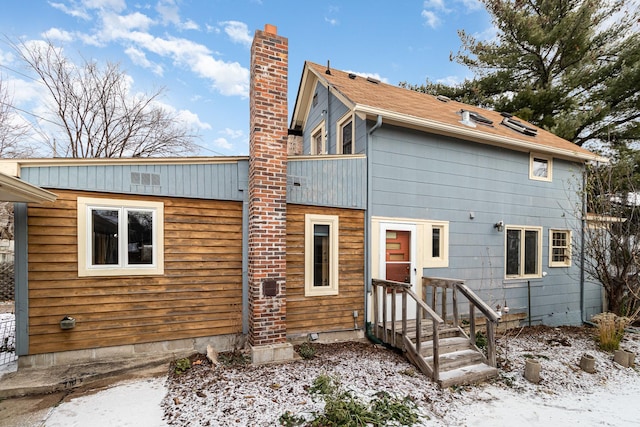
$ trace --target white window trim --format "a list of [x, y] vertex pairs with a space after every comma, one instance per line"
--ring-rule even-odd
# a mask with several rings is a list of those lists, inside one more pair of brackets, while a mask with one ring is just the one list
[[[78, 267], [78, 277], [101, 276], [128, 276], [151, 275], [164, 275], [164, 203], [134, 200], [78, 197], [77, 202]], [[117, 265], [91, 265], [91, 245], [90, 241], [91, 231], [90, 210], [95, 208], [116, 209], [133, 209], [150, 210], [154, 211], [153, 224], [153, 264], [145, 265], [125, 266], [121, 264]], [[126, 245], [126, 240], [122, 240], [122, 245]]]
[[[339, 154], [353, 154], [355, 151], [355, 118], [353, 113], [349, 112], [340, 119], [337, 124], [337, 130], [336, 134], [337, 142], [336, 146], [337, 148], [336, 152]], [[351, 119], [352, 127], [352, 153], [342, 153], [343, 146], [342, 141], [342, 127]]]
[[[561, 229], [549, 229], [549, 267], [570, 267], [572, 264], [572, 235], [571, 230]], [[553, 261], [553, 250], [556, 246], [553, 245], [553, 233], [567, 233], [567, 242], [568, 246], [566, 247], [567, 253], [567, 258], [564, 262]]]
[[[326, 133], [325, 126], [325, 122], [323, 119], [317, 126], [312, 129], [310, 140], [310, 151], [311, 155], [322, 155], [327, 154]], [[315, 137], [320, 133], [322, 140], [322, 152], [318, 153], [316, 148]]]
[[[505, 225], [504, 238], [504, 273], [506, 279], [538, 278], [542, 278], [542, 247], [543, 231], [542, 227], [536, 226]], [[527, 274], [507, 275], [507, 230], [534, 231], [538, 232], [538, 238], [537, 257], [536, 261], [537, 271], [535, 274]], [[521, 271], [524, 271], [525, 252], [524, 249], [524, 238], [521, 239], [520, 261]]]
[[[426, 243], [424, 264], [425, 268], [440, 268], [449, 266], [449, 222], [443, 221], [426, 221], [424, 225], [426, 233], [427, 242]], [[440, 240], [440, 257], [433, 257], [432, 249], [433, 251], [432, 243], [433, 229], [438, 227], [441, 231]]]
[[[530, 153], [529, 172], [529, 178], [532, 180], [551, 182], [553, 173], [553, 157], [536, 153]], [[547, 177], [534, 176], [534, 159], [539, 159], [547, 161]]]
[[[321, 296], [338, 295], [339, 289], [339, 217], [334, 215], [305, 214], [305, 296]], [[330, 286], [321, 288], [313, 286], [313, 260], [314, 238], [314, 225], [329, 225], [330, 229], [330, 277]]]

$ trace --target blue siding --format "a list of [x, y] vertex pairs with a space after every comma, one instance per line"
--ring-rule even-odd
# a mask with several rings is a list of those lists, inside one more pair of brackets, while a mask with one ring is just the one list
[[[148, 164], [61, 166], [22, 166], [21, 177], [26, 181], [40, 187], [115, 193], [226, 200], [242, 200], [241, 190], [246, 187], [247, 175], [246, 160], [240, 162], [189, 164]], [[159, 180], [156, 182], [135, 182], [131, 173], [146, 174], [147, 179]]]
[[[312, 131], [323, 120], [325, 120], [328, 154], [337, 154], [337, 122], [348, 112], [348, 108], [332, 93], [328, 94], [327, 89], [318, 82], [314, 93], [317, 93], [317, 102], [315, 106], [311, 106], [307, 120], [303, 132], [303, 154], [311, 154], [310, 140]], [[366, 150], [366, 138], [367, 134], [366, 121], [360, 119], [356, 116], [354, 129], [355, 131], [354, 154], [363, 154]]]
[[287, 199], [288, 203], [323, 206], [366, 209], [366, 157], [351, 157], [341, 156], [334, 158], [322, 158], [288, 159], [288, 182]]
[[[384, 125], [372, 137], [372, 216], [411, 218], [450, 221], [449, 267], [445, 269], [425, 269], [424, 275], [462, 278], [492, 306], [506, 302], [514, 310], [527, 312], [531, 309], [532, 320], [536, 323], [555, 324], [580, 322], [579, 254], [573, 253], [572, 267], [567, 268], [548, 268], [549, 228], [572, 230], [574, 242], [580, 238], [580, 224], [574, 208], [581, 205], [577, 190], [581, 177], [582, 165], [557, 159], [553, 160], [553, 182], [529, 180], [529, 154]], [[542, 267], [545, 277], [529, 280], [506, 280], [504, 269], [505, 231], [499, 232], [492, 225], [501, 220], [507, 225], [542, 226]], [[595, 296], [591, 290], [589, 304], [594, 305]], [[531, 293], [531, 308], [528, 303], [529, 289]], [[472, 211], [475, 219], [469, 218]]]

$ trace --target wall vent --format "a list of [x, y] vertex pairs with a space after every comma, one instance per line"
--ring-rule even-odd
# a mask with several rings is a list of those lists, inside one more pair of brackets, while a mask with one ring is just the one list
[[160, 175], [155, 173], [137, 172], [131, 172], [131, 185], [154, 186], [160, 186]]

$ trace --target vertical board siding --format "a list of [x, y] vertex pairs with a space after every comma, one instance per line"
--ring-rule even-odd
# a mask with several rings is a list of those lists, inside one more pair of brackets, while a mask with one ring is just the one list
[[[179, 164], [86, 165], [82, 166], [34, 166], [24, 165], [21, 169], [21, 178], [27, 182], [41, 187], [73, 190], [161, 196], [241, 201], [242, 195], [239, 186], [239, 162], [227, 163]], [[159, 175], [161, 185], [137, 185], [131, 182], [131, 172], [155, 174]]]
[[[354, 319], [361, 329], [364, 325], [364, 212], [360, 210], [337, 209], [294, 205], [287, 206], [287, 334], [354, 330]], [[305, 297], [304, 269], [305, 265], [304, 242], [305, 214], [339, 215], [339, 294], [334, 296], [321, 296]], [[353, 316], [354, 309], [359, 312], [356, 320]]]
[[287, 199], [289, 203], [332, 207], [366, 209], [366, 158], [360, 156], [356, 157], [340, 157], [333, 159], [325, 157], [321, 159], [301, 159], [289, 158], [288, 165], [288, 175], [289, 179], [287, 193]]
[[[579, 252], [574, 249], [571, 267], [549, 268], [549, 229], [572, 230], [574, 243], [579, 243], [580, 231], [579, 209], [581, 205], [578, 191], [581, 181], [582, 165], [553, 158], [553, 182], [529, 180], [529, 154], [390, 126], [383, 126], [372, 137], [372, 215], [377, 216], [450, 221], [449, 268], [424, 269], [424, 276], [463, 278], [491, 307], [506, 302], [514, 312], [531, 312], [534, 322], [552, 324], [580, 322]], [[505, 231], [499, 232], [492, 225], [502, 220], [508, 226], [542, 226], [542, 270], [547, 276], [533, 279], [505, 279], [504, 263]], [[531, 293], [531, 308], [528, 303], [529, 288]]]
[[[58, 197], [56, 202], [28, 206], [29, 302], [29, 354], [34, 354], [238, 333], [242, 332], [242, 204], [237, 202], [170, 198], [136, 197], [136, 200], [164, 201], [164, 226], [165, 274], [161, 276], [127, 277], [77, 277], [77, 212], [76, 201], [78, 196], [104, 197], [104, 194], [54, 190]], [[77, 326], [68, 332], [59, 328], [60, 320], [67, 315], [76, 318]]]

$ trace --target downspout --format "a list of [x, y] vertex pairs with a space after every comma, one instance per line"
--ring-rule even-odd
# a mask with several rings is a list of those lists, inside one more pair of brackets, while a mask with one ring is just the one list
[[239, 192], [242, 198], [242, 335], [247, 338], [249, 331], [249, 304], [248, 261], [249, 211], [249, 199], [248, 182], [249, 176], [248, 165], [248, 161], [241, 161], [237, 163], [238, 170]]
[[365, 243], [365, 278], [364, 295], [365, 311], [364, 315], [365, 323], [365, 335], [371, 341], [378, 344], [382, 343], [375, 335], [371, 333], [371, 322], [368, 321], [369, 317], [369, 295], [371, 291], [371, 282], [372, 278], [371, 265], [371, 234], [372, 202], [372, 147], [373, 133], [382, 126], [382, 116], [378, 114], [376, 123], [368, 132], [366, 148], [367, 169], [366, 190], [365, 233], [364, 239]]
[[587, 224], [586, 220], [587, 214], [587, 205], [586, 180], [587, 169], [585, 164], [582, 176], [582, 207], [581, 230], [580, 264], [580, 301], [581, 319], [582, 323], [587, 323], [586, 314], [585, 301], [585, 248], [586, 228]]
[[14, 203], [14, 237], [15, 241], [14, 256], [14, 292], [15, 308], [16, 356], [24, 356], [28, 355], [29, 343], [29, 336], [28, 317], [29, 313], [28, 270], [28, 231], [27, 218], [28, 212], [26, 203]]

